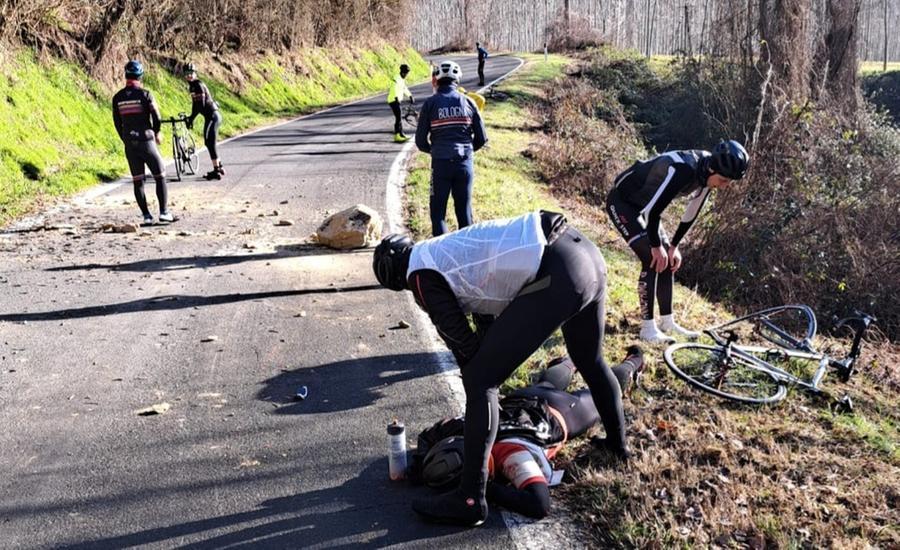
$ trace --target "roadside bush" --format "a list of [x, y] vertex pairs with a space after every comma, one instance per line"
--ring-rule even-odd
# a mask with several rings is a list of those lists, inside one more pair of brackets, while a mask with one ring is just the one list
[[533, 146], [532, 151], [542, 178], [558, 191], [568, 195], [578, 195], [595, 204], [602, 204], [611, 181], [631, 162], [643, 153], [636, 131], [629, 122], [621, 105], [613, 93], [595, 88], [582, 77], [568, 82], [555, 82], [541, 111], [545, 132]]
[[568, 21], [561, 12], [558, 17], [548, 25], [544, 32], [547, 37], [547, 47], [550, 52], [569, 52], [598, 47], [603, 43], [601, 33], [592, 27], [590, 20], [573, 14], [569, 14]]
[[830, 109], [795, 107], [766, 133], [754, 147], [752, 171], [746, 179], [717, 195], [715, 209], [693, 236], [699, 246], [688, 247], [682, 276], [714, 295], [750, 306], [803, 302], [814, 307], [826, 327], [831, 315], [844, 316], [859, 308], [880, 317], [882, 329], [895, 341], [900, 335], [900, 281], [894, 268], [900, 257], [900, 182], [900, 135], [880, 118], [866, 112], [855, 126], [850, 126]]

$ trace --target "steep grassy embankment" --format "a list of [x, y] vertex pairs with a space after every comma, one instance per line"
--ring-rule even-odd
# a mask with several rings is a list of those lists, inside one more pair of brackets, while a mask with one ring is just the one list
[[[634, 454], [626, 467], [615, 465], [580, 438], [566, 448], [555, 464], [572, 474], [562, 486], [553, 490], [553, 499], [563, 502], [596, 537], [591, 546], [601, 548], [691, 547], [746, 548], [833, 548], [896, 547], [900, 544], [900, 421], [896, 409], [900, 378], [892, 368], [897, 362], [897, 349], [867, 343], [860, 365], [861, 372], [844, 385], [833, 372], [823, 382], [824, 396], [818, 398], [793, 387], [784, 401], [768, 408], [720, 401], [690, 388], [673, 375], [662, 360], [663, 346], [643, 346], [648, 369], [638, 390], [625, 400], [628, 441]], [[589, 140], [599, 158], [634, 147], [618, 116], [611, 128], [596, 128], [611, 118], [603, 108], [613, 101], [566, 104], [553, 90], [572, 95], [578, 92], [574, 77], [564, 76], [565, 58], [555, 57], [546, 65], [539, 56], [528, 56], [529, 63], [498, 88], [508, 96], [504, 101], [489, 100], [484, 115], [492, 144], [476, 155], [475, 221], [518, 214], [535, 208], [558, 209], [598, 244], [608, 264], [608, 286], [605, 355], [609, 364], [622, 359], [625, 346], [636, 342], [640, 316], [635, 289], [640, 266], [611, 225], [598, 202], [557, 181], [543, 181], [536, 160], [550, 153], [580, 152]], [[415, 157], [407, 188], [409, 225], [419, 239], [430, 235], [428, 208], [430, 170], [427, 155]], [[733, 318], [723, 303], [715, 304], [699, 293], [677, 284], [675, 311], [680, 322], [693, 329]], [[549, 358], [566, 352], [559, 331], [502, 387], [502, 392], [526, 384], [531, 373]], [[574, 155], [558, 162], [560, 167], [572, 167], [600, 191], [609, 183], [597, 171], [579, 167], [586, 158]], [[815, 345], [838, 354], [848, 342], [819, 337]], [[854, 412], [840, 411], [832, 401], [847, 392], [856, 404]], [[571, 132], [565, 122], [579, 113], [586, 119]], [[781, 366], [809, 372], [810, 364]]]
[[[54, 59], [39, 60], [28, 50], [0, 56], [0, 225], [32, 208], [46, 197], [73, 193], [99, 181], [111, 181], [124, 174], [127, 169], [120, 142], [112, 125], [109, 100], [116, 90], [95, 80], [74, 64]], [[224, 138], [281, 117], [292, 116], [358, 97], [387, 90], [400, 63], [408, 63], [412, 69], [410, 82], [428, 77], [428, 64], [412, 49], [398, 50], [386, 43], [367, 49], [315, 49], [299, 51], [287, 59], [271, 56], [222, 64], [210, 59], [196, 60], [202, 78], [209, 87], [220, 107], [224, 119], [220, 135]], [[145, 86], [153, 92], [165, 118], [191, 109], [185, 82], [158, 64], [147, 61]], [[171, 153], [168, 137], [164, 132], [163, 155]]]

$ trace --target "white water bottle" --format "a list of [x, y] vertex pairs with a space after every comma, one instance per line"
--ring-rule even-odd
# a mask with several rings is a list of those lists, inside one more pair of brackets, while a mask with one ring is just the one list
[[407, 465], [405, 429], [404, 425], [395, 418], [387, 427], [388, 438], [389, 442], [389, 474], [391, 480], [399, 480], [405, 478]]

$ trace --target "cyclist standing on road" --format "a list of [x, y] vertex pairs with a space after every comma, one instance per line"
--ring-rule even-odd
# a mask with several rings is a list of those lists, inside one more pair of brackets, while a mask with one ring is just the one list
[[[638, 161], [618, 176], [607, 198], [606, 209], [611, 221], [641, 261], [641, 271], [638, 282], [638, 292], [642, 315], [641, 339], [655, 344], [675, 341], [667, 333], [695, 339], [699, 334], [679, 326], [674, 320], [672, 309], [674, 274], [681, 266], [682, 258], [678, 246], [696, 219], [712, 189], [724, 188], [730, 181], [742, 178], [749, 165], [749, 157], [743, 146], [735, 140], [720, 142], [711, 153], [703, 150], [669, 151], [646, 161]], [[676, 196], [690, 196], [690, 201], [671, 242], [660, 222], [661, 214]], [[658, 327], [654, 318], [654, 297], [658, 303], [660, 320]]]
[[479, 86], [484, 86], [484, 69], [485, 61], [488, 56], [488, 52], [483, 48], [479, 42], [476, 42], [476, 46], [478, 59], [478, 66]]
[[125, 147], [125, 153], [133, 180], [134, 194], [146, 224], [152, 224], [154, 220], [148, 206], [144, 188], [145, 174], [145, 166], [149, 169], [156, 183], [156, 193], [159, 205], [159, 222], [171, 222], [176, 220], [167, 210], [167, 187], [163, 160], [157, 147], [161, 142], [161, 120], [159, 110], [151, 92], [142, 88], [143, 66], [139, 61], [131, 60], [125, 66], [126, 86], [114, 95], [112, 102], [112, 110], [114, 125]]
[[197, 78], [194, 64], [188, 64], [184, 70], [184, 78], [189, 84], [189, 90], [192, 100], [192, 111], [187, 120], [187, 128], [192, 130], [194, 119], [201, 114], [204, 118], [203, 136], [205, 145], [209, 153], [213, 169], [204, 176], [208, 180], [219, 180], [226, 174], [217, 153], [216, 146], [218, 133], [222, 120], [217, 104], [214, 100], [207, 86]]
[[452, 61], [443, 61], [438, 67], [438, 92], [424, 101], [420, 112], [415, 139], [418, 149], [431, 155], [432, 178], [431, 182], [430, 213], [433, 236], [441, 235], [449, 231], [445, 219], [448, 199], [452, 193], [459, 228], [469, 226], [473, 220], [471, 201], [474, 178], [474, 152], [483, 147], [488, 140], [483, 122], [477, 107], [472, 99], [460, 93], [457, 89], [461, 76], [461, 70], [458, 64]]
[[405, 77], [409, 74], [410, 70], [408, 64], [401, 64], [399, 68], [399, 72], [389, 90], [387, 101], [393, 112], [395, 118], [394, 129], [394, 141], [398, 143], [406, 142], [409, 138], [404, 133], [402, 127], [400, 102], [407, 98], [411, 104], [414, 104], [414, 99], [405, 82]]
[[[380, 284], [395, 291], [411, 289], [418, 305], [426, 311], [460, 366], [466, 397], [465, 422], [465, 457], [460, 488], [439, 496], [413, 501], [413, 509], [428, 519], [472, 526], [482, 523], [489, 514], [485, 494], [488, 477], [488, 457], [497, 434], [499, 418], [498, 386], [561, 326], [568, 353], [587, 384], [606, 431], [603, 449], [620, 460], [628, 459], [620, 391], [614, 375], [603, 359], [602, 349], [605, 317], [606, 265], [598, 248], [565, 220], [561, 214], [535, 211], [515, 218], [485, 222], [414, 244], [406, 235], [387, 235], [374, 251], [373, 269]], [[473, 314], [477, 330], [471, 329], [466, 313]]]

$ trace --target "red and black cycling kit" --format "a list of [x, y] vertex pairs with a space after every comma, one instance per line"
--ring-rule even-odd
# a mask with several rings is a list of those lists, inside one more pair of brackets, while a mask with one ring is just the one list
[[[658, 300], [660, 315], [672, 314], [673, 273], [670, 268], [658, 274], [651, 266], [652, 258], [651, 249], [665, 244], [666, 248], [678, 245], [695, 221], [709, 194], [707, 184], [709, 152], [699, 150], [684, 150], [665, 153], [646, 161], [638, 161], [616, 178], [614, 187], [607, 196], [606, 209], [611, 221], [641, 261], [642, 265], [638, 288], [643, 320], [653, 319], [654, 297]], [[690, 196], [689, 202], [679, 225], [670, 243], [667, 235], [660, 222], [662, 212], [677, 196]]]
[[115, 94], [112, 101], [112, 111], [115, 127], [125, 146], [125, 152], [133, 180], [135, 197], [144, 217], [150, 216], [143, 185], [146, 164], [156, 182], [156, 192], [161, 213], [166, 213], [167, 191], [163, 161], [155, 142], [155, 138], [160, 132], [161, 120], [158, 108], [150, 91], [143, 89], [139, 81], [129, 80], [124, 88]]
[[204, 126], [203, 131], [204, 143], [207, 148], [212, 160], [218, 159], [216, 148], [217, 136], [219, 128], [221, 124], [222, 118], [218, 110], [218, 105], [214, 100], [208, 88], [200, 79], [195, 79], [189, 82], [189, 89], [192, 99], [192, 111], [189, 117], [189, 124], [192, 125], [195, 118], [199, 115], [203, 115], [204, 119]]

